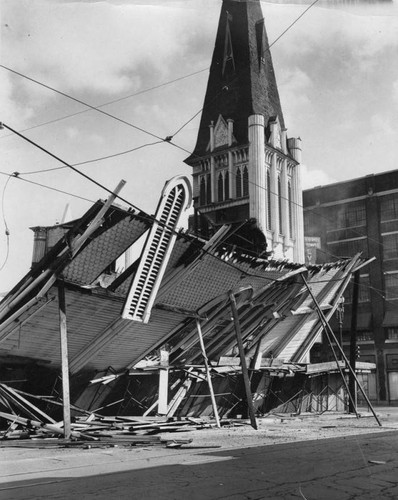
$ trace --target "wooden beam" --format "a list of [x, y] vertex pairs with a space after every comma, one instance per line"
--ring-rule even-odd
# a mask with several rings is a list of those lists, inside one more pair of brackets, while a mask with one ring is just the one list
[[169, 351], [162, 349], [160, 352], [160, 362], [161, 366], [159, 372], [158, 412], [158, 413], [162, 415], [166, 415], [168, 411], [168, 379], [169, 369], [168, 371], [169, 363]]
[[356, 367], [357, 336], [357, 316], [359, 297], [359, 291], [360, 271], [356, 270], [354, 274], [353, 290], [352, 307], [351, 324], [350, 341], [350, 352], [349, 361], [351, 369], [349, 373], [349, 391], [352, 396], [349, 401], [349, 413], [357, 413], [356, 396], [356, 383], [355, 379], [352, 374], [355, 373]]
[[241, 361], [241, 365], [246, 395], [246, 397], [249, 415], [252, 427], [257, 431], [257, 424], [255, 416], [253, 401], [251, 390], [250, 383], [243, 344], [240, 325], [239, 321], [239, 317], [236, 304], [236, 300], [234, 295], [232, 291], [230, 291], [229, 294], [230, 303], [235, 326], [236, 336], [239, 353]]
[[214, 393], [212, 384], [210, 370], [204, 343], [203, 338], [201, 327], [199, 319], [196, 319], [197, 330], [201, 349], [204, 361], [207, 378], [208, 385], [212, 404], [214, 416], [215, 418], [217, 427], [221, 427]]
[[66, 307], [64, 281], [58, 281], [58, 288], [59, 312], [60, 342], [61, 356], [62, 378], [63, 410], [64, 428], [64, 437], [69, 440], [71, 436], [71, 425], [70, 402], [69, 373], [68, 352], [67, 329]]

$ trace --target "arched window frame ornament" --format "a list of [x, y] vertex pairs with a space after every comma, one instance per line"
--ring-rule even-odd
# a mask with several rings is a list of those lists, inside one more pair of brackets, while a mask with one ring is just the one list
[[224, 176], [224, 200], [228, 200], [230, 198], [229, 187], [229, 172], [227, 171], [225, 171]]
[[278, 175], [277, 185], [278, 189], [278, 194], [277, 192], [278, 198], [278, 224], [278, 231], [281, 236], [282, 232], [282, 206], [281, 187], [281, 177], [282, 176]]
[[206, 181], [205, 176], [201, 176], [200, 178], [199, 185], [199, 202], [200, 206], [206, 205]]
[[243, 196], [248, 196], [249, 194], [249, 180], [248, 169], [246, 165], [243, 167], [242, 178], [242, 184]]
[[292, 184], [290, 179], [288, 182], [288, 215], [289, 220], [288, 222], [289, 232], [289, 236], [292, 240], [293, 236], [293, 208], [292, 203], [293, 205], [292, 192]]
[[266, 178], [266, 186], [267, 206], [267, 227], [270, 231], [271, 229], [271, 218], [272, 210], [271, 205], [272, 207], [271, 198], [271, 177], [269, 169], [267, 169]]
[[224, 201], [224, 183], [222, 171], [218, 173], [217, 183], [217, 187], [218, 201], [220, 202]]
[[210, 204], [212, 201], [212, 190], [211, 175], [209, 172], [206, 176], [206, 198], [207, 204]]
[[239, 167], [237, 167], [236, 172], [236, 196], [237, 198], [241, 198], [242, 196], [242, 175], [241, 168]]

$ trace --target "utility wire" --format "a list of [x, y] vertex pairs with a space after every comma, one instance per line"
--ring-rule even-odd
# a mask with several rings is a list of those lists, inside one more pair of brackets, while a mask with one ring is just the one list
[[58, 94], [63, 96], [100, 113], [119, 122], [135, 129], [141, 132], [159, 140], [166, 142], [190, 155], [191, 153], [190, 151], [172, 142], [172, 136], [167, 136], [164, 138], [161, 137], [140, 127], [107, 112], [97, 107], [91, 105], [79, 99], [67, 94], [64, 92], [54, 88], [24, 74], [10, 68], [4, 65], [0, 64], [0, 67], [21, 77], [39, 85]]
[[[188, 78], [209, 70], [209, 68], [204, 68], [197, 71], [177, 78], [137, 92], [128, 95], [96, 106], [96, 110], [97, 109], [129, 99], [137, 96], [163, 87], [177, 82]], [[86, 109], [48, 121], [37, 124], [31, 127], [20, 130], [18, 132], [26, 132], [44, 126], [65, 120], [69, 118], [77, 116], [91, 111], [91, 109]], [[2, 138], [8, 137], [13, 134], [5, 134]]]
[[[163, 227], [167, 227], [167, 225], [146, 213], [141, 210], [135, 205], [119, 195], [114, 195], [113, 191], [94, 179], [60, 158], [46, 149], [2, 122], [2, 126], [8, 130], [14, 133], [21, 138], [42, 151], [71, 169], [80, 175], [107, 192], [115, 196], [138, 212], [137, 217], [141, 217], [143, 220], [147, 220], [152, 222], [156, 222]], [[240, 272], [249, 276], [257, 276], [246, 272], [229, 262], [209, 252], [205, 252], [227, 265], [231, 266]], [[257, 277], [271, 281], [277, 281], [277, 280], [258, 275]], [[184, 237], [184, 234], [176, 231], [172, 228], [168, 228], [173, 232]], [[188, 239], [192, 242], [192, 236]], [[195, 238], [199, 242], [199, 238]]]
[[[316, 0], [306, 8], [287, 28], [270, 44], [268, 46], [265, 50], [270, 53], [270, 50], [289, 30], [316, 4], [320, 1]], [[208, 103], [196, 113], [173, 134], [173, 138], [187, 125], [201, 112], [207, 107], [212, 104], [213, 100], [211, 103]], [[216, 94], [215, 99], [219, 97], [223, 92], [223, 88]], [[239, 77], [239, 74], [231, 80], [230, 84], [234, 83]], [[250, 64], [249, 62], [242, 70], [247, 68]]]
[[[162, 138], [144, 129], [124, 120], [104, 111], [101, 108], [109, 103], [95, 107], [81, 100], [43, 83], [11, 68], [1, 64], [0, 67], [19, 76], [35, 83], [87, 107], [105, 115], [133, 128], [160, 140], [167, 142], [190, 155], [195, 154], [171, 141], [173, 137], [181, 131], [199, 114], [206, 108], [202, 108], [196, 113], [176, 131], [173, 135]], [[281, 33], [266, 49], [268, 52], [274, 44], [278, 42], [308, 11], [320, 0], [315, 0], [312, 4]], [[161, 87], [169, 83], [173, 83], [183, 79], [208, 70], [208, 67], [201, 70], [165, 83], [158, 86], [153, 87], [153, 89]], [[113, 101], [108, 104], [114, 103], [132, 96], [128, 96]], [[141, 91], [132, 95], [137, 95], [146, 91]], [[221, 91], [214, 97], [216, 98], [223, 92]], [[236, 81], [237, 77], [232, 81]], [[209, 102], [206, 107], [210, 104]]]
[[[138, 150], [147, 147], [162, 143], [165, 141], [156, 141], [156, 142], [145, 144], [132, 149], [106, 156], [92, 159], [77, 163], [71, 164], [73, 166], [81, 166], [87, 164], [105, 160], [127, 154]], [[48, 172], [61, 169], [68, 168], [68, 164], [60, 167], [54, 167], [46, 169], [25, 172], [21, 172], [21, 174], [26, 175], [31, 175], [35, 174]]]
[[5, 227], [6, 243], [6, 254], [3, 262], [1, 266], [0, 267], [0, 271], [4, 268], [7, 262], [9, 257], [10, 243], [10, 233], [7, 222], [5, 214], [5, 197], [6, 189], [11, 178], [10, 176], [5, 183], [2, 194], [2, 199], [1, 203], [2, 213], [3, 222]]
[[62, 190], [40, 183], [29, 180], [22, 177], [20, 175], [17, 171], [12, 174], [0, 171], [0, 174], [6, 176], [10, 178], [13, 177], [21, 181], [34, 185], [66, 195], [92, 203], [94, 203], [94, 201], [90, 199], [77, 195], [73, 193]]

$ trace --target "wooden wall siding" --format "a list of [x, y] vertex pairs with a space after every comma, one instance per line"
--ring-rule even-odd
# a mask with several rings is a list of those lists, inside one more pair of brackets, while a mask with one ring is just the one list
[[180, 323], [185, 319], [182, 315], [159, 310], [153, 309], [150, 322], [146, 324], [125, 320], [128, 324], [128, 328], [120, 333], [115, 340], [103, 349], [93, 358], [89, 362], [87, 367], [97, 369], [103, 368], [107, 366], [111, 366], [117, 370], [123, 369], [136, 363], [152, 350], [158, 347], [166, 341], [171, 331]]
[[303, 342], [307, 341], [310, 334], [314, 339], [318, 333], [318, 328], [315, 328], [319, 322], [319, 319], [317, 313], [313, 313], [310, 315], [306, 315], [304, 322], [302, 317], [298, 316], [294, 316], [297, 325], [298, 320], [302, 322], [302, 324], [298, 330], [290, 340], [288, 344], [278, 354], [278, 358], [284, 359], [284, 362], [298, 362], [302, 361], [295, 358], [296, 353], [300, 348]]
[[[54, 300], [41, 311], [34, 316], [0, 345], [2, 351], [7, 351], [9, 355], [14, 355], [39, 360], [45, 360], [49, 365], [60, 367], [59, 320], [58, 300]], [[107, 300], [102, 297], [66, 290], [66, 305], [69, 357], [71, 358], [83, 349], [87, 343], [92, 341], [96, 334], [107, 326], [112, 318], [119, 313], [122, 303]], [[51, 288], [51, 294], [57, 291]]]

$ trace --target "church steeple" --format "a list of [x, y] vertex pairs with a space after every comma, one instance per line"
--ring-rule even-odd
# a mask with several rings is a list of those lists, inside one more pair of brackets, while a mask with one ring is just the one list
[[264, 115], [266, 127], [271, 118], [278, 117], [280, 126], [284, 129], [284, 121], [270, 52], [268, 48], [268, 40], [265, 28], [263, 16], [259, 0], [242, 1], [238, 0], [224, 0], [221, 10], [218, 28], [204, 103], [200, 127], [194, 154], [200, 156], [205, 154], [209, 141], [208, 126], [212, 121], [216, 123], [220, 115], [227, 119], [234, 119], [234, 136], [239, 144], [247, 143], [248, 138], [247, 121], [249, 116], [255, 114]]
[[301, 139], [287, 139], [283, 115], [261, 7], [259, 0], [223, 0], [197, 141], [194, 151], [185, 161], [193, 168], [193, 187], [195, 214], [195, 230], [207, 237], [222, 224], [240, 224], [246, 221], [256, 221], [256, 226], [263, 234], [267, 242], [267, 251], [273, 252], [275, 257], [304, 262], [303, 224], [300, 177]]

